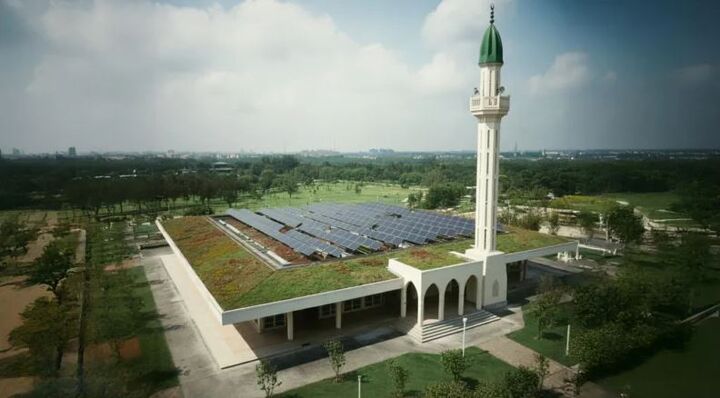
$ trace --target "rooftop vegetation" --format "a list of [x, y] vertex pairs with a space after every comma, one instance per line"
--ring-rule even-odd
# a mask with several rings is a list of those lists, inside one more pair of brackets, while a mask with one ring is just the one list
[[[468, 239], [409, 249], [394, 257], [406, 264], [422, 270], [426, 270], [459, 263], [467, 261], [450, 252], [462, 253], [472, 247], [473, 241]], [[533, 231], [508, 226], [508, 233], [497, 235], [497, 249], [503, 252], [512, 253], [569, 242], [566, 239]]]
[[164, 227], [188, 260], [202, 281], [223, 309], [239, 308], [371, 283], [396, 278], [386, 268], [385, 257], [354, 258], [349, 260], [278, 271], [271, 269], [215, 227], [205, 217], [187, 217], [164, 222]]
[[[462, 252], [471, 247], [472, 241], [468, 239], [409, 249], [402, 251], [362, 257], [354, 257], [344, 260], [283, 270], [274, 270], [262, 262], [214, 226], [204, 217], [185, 217], [164, 222], [164, 226], [210, 292], [223, 309], [239, 308], [288, 299], [392, 279], [397, 277], [386, 269], [388, 258], [397, 258], [402, 262], [422, 270], [430, 269], [465, 262], [451, 251]], [[510, 233], [498, 236], [498, 250], [514, 252], [566, 242], [561, 238], [519, 229], [512, 229]]]

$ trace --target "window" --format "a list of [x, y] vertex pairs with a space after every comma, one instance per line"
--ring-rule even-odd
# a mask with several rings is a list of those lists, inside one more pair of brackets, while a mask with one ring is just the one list
[[327, 318], [335, 316], [336, 312], [336, 305], [334, 304], [328, 304], [319, 307], [319, 317], [320, 319]]
[[384, 294], [375, 294], [377, 295], [365, 296], [365, 297], [352, 300], [345, 301], [343, 304], [343, 312], [350, 312], [362, 310], [381, 306], [384, 302]]
[[343, 311], [345, 312], [349, 312], [356, 311], [362, 309], [362, 301], [359, 297], [358, 299], [349, 300], [344, 302], [343, 305]]
[[274, 329], [284, 327], [286, 323], [285, 314], [281, 314], [279, 315], [271, 316], [263, 318], [263, 329]]

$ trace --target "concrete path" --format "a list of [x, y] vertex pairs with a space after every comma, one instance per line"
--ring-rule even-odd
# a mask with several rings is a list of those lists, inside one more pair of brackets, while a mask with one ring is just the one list
[[257, 356], [238, 332], [233, 325], [222, 325], [213, 314], [212, 310], [198, 289], [191, 281], [187, 271], [183, 267], [177, 256], [170, 254], [159, 257], [163, 264], [166, 272], [169, 277], [168, 283], [173, 283], [185, 306], [201, 335], [205, 344], [220, 368], [225, 368], [256, 360]]

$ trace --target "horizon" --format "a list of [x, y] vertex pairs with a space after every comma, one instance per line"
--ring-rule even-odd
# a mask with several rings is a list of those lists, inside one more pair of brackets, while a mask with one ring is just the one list
[[[294, 152], [320, 147], [347, 152], [387, 146], [399, 151], [463, 151], [475, 147], [474, 121], [466, 104], [479, 77], [477, 58], [481, 36], [489, 21], [489, 0], [435, 0], [336, 4], [326, 0], [111, 1], [67, 2], [0, 0], [0, 64], [5, 72], [0, 77], [0, 146], [44, 154], [74, 146], [89, 151], [162, 151], [174, 146], [179, 151], [218, 151], [231, 147], [254, 152]], [[702, 0], [680, 5], [664, 0], [649, 6], [642, 2], [529, 2], [497, 0], [495, 20], [506, 50], [503, 81], [514, 107], [503, 126], [501, 151], [511, 150], [516, 143], [525, 150], [540, 150], [544, 147], [634, 149], [719, 148], [720, 56], [711, 38], [720, 35], [720, 4]]]

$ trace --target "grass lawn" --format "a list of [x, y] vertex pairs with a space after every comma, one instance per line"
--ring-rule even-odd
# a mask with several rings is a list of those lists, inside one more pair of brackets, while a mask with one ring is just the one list
[[718, 344], [718, 335], [720, 335], [720, 318], [709, 318], [698, 325], [691, 339], [681, 350], [663, 350], [657, 353], [636, 367], [616, 375], [596, 381], [601, 385], [616, 391], [628, 393], [630, 397], [653, 397], [658, 398], [669, 397], [716, 397], [720, 388], [720, 344]]
[[256, 210], [261, 208], [272, 207], [302, 206], [318, 202], [338, 202], [347, 203], [370, 202], [381, 202], [391, 204], [401, 204], [410, 193], [420, 191], [420, 189], [403, 188], [399, 185], [395, 184], [369, 183], [362, 185], [360, 194], [354, 191], [355, 182], [339, 182], [318, 185], [315, 192], [303, 186], [299, 186], [299, 192], [290, 197], [285, 193], [272, 193], [259, 200], [255, 199], [245, 199], [234, 207], [242, 207]]
[[[565, 351], [567, 327], [567, 321], [559, 322], [561, 325], [550, 328], [545, 331], [542, 338], [537, 338], [537, 320], [525, 312], [523, 314], [525, 327], [509, 334], [508, 337], [513, 340], [567, 366], [571, 366], [575, 364], [571, 358], [565, 355]], [[568, 304], [562, 304], [561, 317], [567, 319], [570, 308]], [[526, 310], [527, 306], [523, 308]]]
[[686, 214], [670, 211], [672, 204], [679, 201], [679, 196], [674, 192], [653, 192], [651, 193], [608, 193], [596, 196], [574, 195], [570, 195], [552, 200], [550, 204], [550, 207], [599, 212], [603, 211], [610, 206], [619, 203], [627, 203], [635, 207], [644, 215], [652, 220], [669, 220], [663, 223], [673, 226], [682, 227], [700, 227], [697, 223], [693, 221]]
[[[388, 361], [384, 361], [360, 369], [345, 375], [343, 383], [336, 383], [331, 380], [324, 380], [290, 391], [278, 396], [288, 398], [303, 398], [307, 397], [318, 398], [352, 397], [357, 395], [357, 375], [363, 375], [362, 392], [363, 396], [372, 397], [388, 397], [392, 387], [392, 380], [387, 370]], [[409, 353], [397, 357], [396, 361], [410, 372], [406, 385], [407, 397], [419, 397], [427, 385], [450, 379], [444, 373], [439, 354]], [[507, 371], [512, 369], [512, 366], [475, 347], [468, 347], [466, 351], [466, 356], [470, 362], [470, 366], [464, 375], [470, 384], [474, 384], [480, 381], [488, 381], [495, 380]]]

